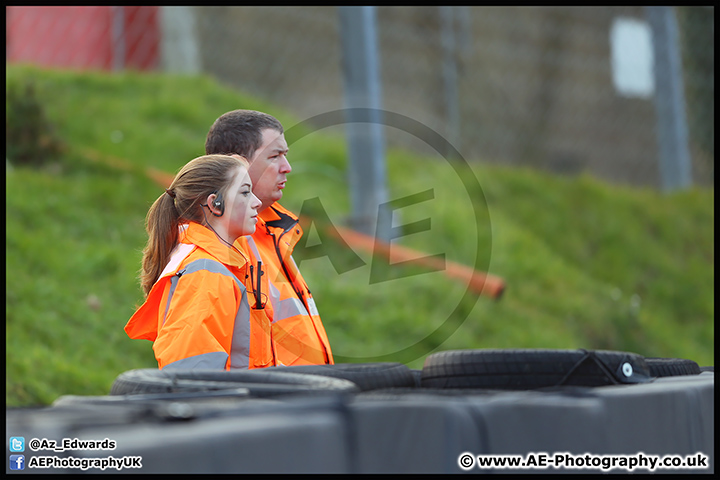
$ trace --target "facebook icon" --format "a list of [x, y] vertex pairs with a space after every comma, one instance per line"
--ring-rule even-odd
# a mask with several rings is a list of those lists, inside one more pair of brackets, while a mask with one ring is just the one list
[[24, 463], [25, 465], [24, 455], [10, 455], [9, 460], [10, 464], [9, 466], [11, 470], [24, 470]]

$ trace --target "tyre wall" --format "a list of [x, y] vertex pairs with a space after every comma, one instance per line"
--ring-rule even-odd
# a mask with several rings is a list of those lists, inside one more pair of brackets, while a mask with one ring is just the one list
[[[457, 463], [460, 453], [523, 455], [530, 453], [615, 454], [691, 455], [699, 452], [709, 456], [707, 470], [679, 470], [675, 473], [714, 473], [714, 371], [704, 371], [697, 375], [667, 376], [645, 383], [589, 387], [567, 386], [528, 391], [436, 389], [416, 387], [391, 388], [368, 391], [327, 391], [258, 398], [239, 388], [226, 392], [197, 392], [174, 397], [170, 395], [129, 395], [101, 397], [61, 397], [51, 408], [7, 409], [6, 438], [21, 436], [27, 439], [112, 439], [117, 446], [111, 450], [24, 451], [26, 462], [39, 455], [82, 458], [141, 456], [142, 468], [130, 473], [464, 473]], [[562, 469], [494, 470], [505, 473], [553, 473]], [[46, 472], [83, 473], [74, 468], [48, 468]]]

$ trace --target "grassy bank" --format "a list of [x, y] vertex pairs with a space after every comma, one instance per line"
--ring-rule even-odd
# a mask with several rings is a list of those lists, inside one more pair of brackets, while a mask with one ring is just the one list
[[[338, 361], [401, 361], [417, 369], [431, 351], [461, 348], [597, 348], [634, 351], [643, 355], [690, 358], [703, 365], [714, 365], [714, 191], [695, 189], [666, 195], [652, 190], [609, 185], [589, 177], [563, 178], [531, 170], [490, 166], [478, 158], [468, 159], [479, 189], [468, 187], [466, 170], [441, 158], [391, 150], [388, 154], [388, 199], [408, 199], [393, 212], [396, 226], [405, 226], [394, 242], [415, 248], [423, 255], [443, 254], [446, 260], [476, 266], [504, 279], [508, 289], [500, 300], [468, 294], [467, 284], [446, 278], [444, 271], [389, 270], [396, 277], [372, 284], [373, 261], [368, 251], [324, 248], [324, 256], [303, 259], [301, 266], [315, 297]], [[209, 78], [159, 75], [76, 73], [7, 67], [7, 88], [31, 83], [63, 149], [39, 165], [23, 166], [10, 157], [6, 180], [6, 400], [8, 405], [43, 405], [64, 394], [106, 394], [116, 375], [131, 368], [156, 367], [149, 342], [129, 340], [122, 329], [142, 297], [136, 277], [145, 240], [144, 215], [162, 190], [147, 174], [148, 166], [173, 175], [186, 161], [202, 154], [206, 130], [216, 117], [233, 108], [261, 109], [276, 115], [288, 128], [301, 120], [278, 108], [219, 85]], [[331, 130], [313, 132], [291, 143], [292, 172], [283, 203], [294, 211], [316, 214], [319, 205], [334, 224], [343, 225], [350, 209], [345, 172], [345, 148], [341, 136]], [[308, 247], [325, 242], [324, 231], [307, 223]]]

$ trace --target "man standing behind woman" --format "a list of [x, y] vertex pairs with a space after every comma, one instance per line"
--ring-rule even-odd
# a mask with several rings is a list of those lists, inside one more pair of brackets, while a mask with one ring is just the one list
[[141, 280], [147, 299], [124, 327], [130, 338], [151, 340], [159, 368], [259, 368], [276, 365], [333, 364], [333, 359], [328, 340], [311, 294], [291, 255], [295, 245], [302, 236], [297, 217], [278, 204], [291, 168], [286, 157], [288, 150], [281, 123], [262, 112], [236, 110], [219, 117], [208, 132], [205, 156], [194, 159], [180, 171], [169, 188], [153, 204], [147, 216], [148, 244], [144, 252]]
[[263, 203], [258, 209], [258, 221], [255, 232], [249, 236], [239, 238], [235, 245], [249, 254], [255, 273], [261, 268], [260, 282], [255, 281], [255, 290], [260, 286], [260, 302], [257, 306], [265, 310], [269, 323], [270, 348], [264, 357], [258, 356], [251, 359], [251, 368], [271, 365], [334, 364], [330, 345], [312, 295], [292, 256], [293, 249], [303, 235], [297, 216], [279, 204], [287, 181], [287, 176], [292, 170], [287, 158], [288, 148], [281, 123], [271, 115], [251, 110], [233, 110], [222, 115], [214, 122], [208, 133], [205, 146], [206, 154], [236, 154], [247, 158], [250, 164], [249, 175], [253, 184], [253, 192]]

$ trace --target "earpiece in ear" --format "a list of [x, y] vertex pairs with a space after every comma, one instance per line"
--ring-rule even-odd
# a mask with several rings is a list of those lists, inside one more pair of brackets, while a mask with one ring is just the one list
[[224, 201], [223, 201], [221, 193], [218, 192], [216, 195], [216, 199], [213, 202], [213, 206], [220, 211], [217, 214], [216, 212], [211, 210], [212, 213], [217, 217], [221, 217], [224, 213]]

